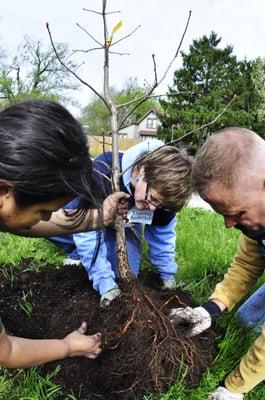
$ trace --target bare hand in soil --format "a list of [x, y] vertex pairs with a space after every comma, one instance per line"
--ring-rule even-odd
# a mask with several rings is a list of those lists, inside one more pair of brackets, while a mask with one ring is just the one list
[[90, 359], [94, 359], [102, 352], [101, 345], [101, 333], [97, 333], [89, 336], [85, 335], [87, 328], [87, 323], [83, 321], [79, 328], [68, 335], [63, 339], [68, 348], [68, 357], [75, 357], [82, 356]]
[[226, 389], [225, 387], [220, 386], [209, 396], [208, 400], [242, 400], [244, 399], [244, 395], [239, 393], [233, 393]]
[[130, 196], [127, 194], [123, 192], [117, 192], [110, 195], [104, 200], [103, 205], [103, 211], [104, 225], [106, 226], [114, 224], [116, 216], [117, 215], [119, 215], [123, 217], [123, 218], [126, 217], [128, 210], [128, 204], [127, 200]]
[[197, 307], [195, 308], [187, 307], [185, 308], [179, 308], [171, 309], [169, 316], [170, 321], [176, 326], [181, 326], [187, 328], [187, 337], [197, 336], [198, 335], [207, 329], [211, 326], [211, 317], [204, 307]]

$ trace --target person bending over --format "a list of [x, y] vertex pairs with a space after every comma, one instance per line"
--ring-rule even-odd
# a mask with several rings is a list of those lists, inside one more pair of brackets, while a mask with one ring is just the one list
[[[26, 236], [33, 236], [38, 237], [79, 232], [90, 229], [100, 228], [104, 225], [113, 223], [117, 210], [122, 216], [125, 211], [119, 205], [120, 199], [128, 197], [126, 194], [118, 193], [106, 199], [102, 209], [96, 195], [96, 191], [92, 176], [92, 163], [88, 154], [87, 139], [80, 125], [65, 108], [54, 102], [36, 100], [23, 102], [10, 106], [0, 113], [0, 231]], [[34, 366], [67, 357], [83, 356], [89, 358], [95, 358], [101, 351], [101, 333], [96, 333], [90, 336], [85, 335], [87, 325], [84, 321], [78, 329], [60, 339], [38, 340], [21, 338], [7, 334], [0, 318], [0, 365], [11, 368]], [[61, 209], [68, 202], [77, 196], [81, 199], [77, 209], [66, 212]]]
[[[191, 194], [191, 161], [185, 153], [172, 146], [163, 146], [163, 142], [154, 139], [137, 144], [123, 153], [119, 153], [119, 158], [122, 174], [120, 181], [120, 188], [130, 196], [129, 205], [128, 219], [125, 229], [129, 265], [134, 275], [138, 274], [140, 268], [141, 254], [141, 244], [143, 233], [147, 242], [151, 261], [159, 273], [163, 289], [175, 289], [175, 274], [177, 270], [175, 247], [176, 243], [176, 213], [184, 206]], [[57, 236], [48, 238], [55, 244], [63, 248], [67, 255], [64, 264], [82, 263], [93, 283], [94, 289], [98, 291], [101, 296], [101, 306], [108, 306], [113, 299], [120, 295], [120, 291], [115, 280], [118, 274], [118, 266], [115, 230], [111, 227], [104, 230], [97, 230], [84, 233], [71, 235], [67, 237]], [[111, 192], [111, 186], [109, 178], [111, 177], [112, 153], [107, 152], [97, 157], [94, 161], [94, 176], [101, 198], [105, 199]], [[74, 207], [76, 200], [65, 207]]]
[[[171, 319], [174, 324], [180, 324], [184, 322], [189, 325], [189, 335], [197, 335], [209, 328], [224, 311], [230, 311], [247, 293], [264, 271], [265, 265], [265, 141], [252, 131], [241, 128], [227, 128], [218, 132], [209, 138], [198, 153], [195, 160], [193, 175], [193, 181], [194, 187], [201, 197], [209, 203], [215, 211], [223, 216], [225, 225], [228, 229], [234, 227], [242, 231], [239, 239], [237, 252], [228, 271], [221, 282], [217, 284], [207, 303], [200, 307], [172, 309], [171, 314]], [[239, 310], [237, 314], [244, 325], [259, 325], [260, 334], [236, 367], [226, 378], [223, 386], [219, 386], [210, 396], [209, 400], [242, 400], [245, 394], [265, 379], [265, 347], [264, 306], [265, 302], [264, 287], [261, 288]]]

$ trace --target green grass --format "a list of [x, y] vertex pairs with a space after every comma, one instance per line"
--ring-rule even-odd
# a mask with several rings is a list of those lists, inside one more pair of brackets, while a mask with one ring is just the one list
[[46, 377], [41, 377], [38, 373], [36, 368], [31, 368], [30, 370], [26, 370], [18, 369], [15, 375], [7, 370], [3, 369], [1, 370], [0, 381], [0, 396], [1, 400], [56, 400], [61, 392], [60, 386], [56, 385], [52, 381], [53, 376], [57, 374], [57, 369], [51, 374], [46, 375]]
[[215, 213], [198, 209], [190, 209], [186, 208], [180, 214], [178, 219], [177, 238], [177, 262], [179, 266], [179, 271], [177, 275], [177, 280], [184, 283], [185, 290], [191, 293], [198, 302], [204, 301], [214, 287], [217, 281], [221, 280], [224, 273], [227, 269], [236, 251], [239, 231], [224, 228], [223, 218]]
[[[221, 280], [235, 253], [237, 245], [238, 231], [225, 229], [221, 217], [211, 212], [194, 209], [185, 209], [180, 213], [177, 231], [177, 259], [179, 270], [176, 277], [179, 286], [190, 293], [198, 304], [206, 300], [217, 282]], [[203, 376], [199, 387], [194, 390], [187, 390], [183, 384], [185, 377], [189, 372], [184, 370], [180, 371], [175, 383], [167, 393], [159, 396], [146, 396], [144, 400], [206, 400], [209, 393], [215, 389], [235, 366], [254, 340], [255, 336], [253, 332], [244, 330], [238, 326], [232, 312], [222, 317], [219, 324], [225, 329], [225, 337], [219, 340], [218, 347], [219, 351], [216, 359]], [[8, 264], [4, 272], [12, 282], [12, 269], [22, 258], [34, 257], [28, 268], [33, 269], [40, 269], [51, 263], [56, 268], [61, 262], [64, 255], [44, 239], [28, 239], [6, 234], [0, 234], [0, 264]], [[26, 371], [20, 370], [11, 373], [5, 369], [1, 369], [0, 378], [0, 400], [55, 400], [59, 397], [60, 389], [57, 385], [53, 384], [51, 374], [45, 378], [39, 376], [37, 367]], [[265, 387], [261, 384], [250, 392], [244, 399], [248, 400], [260, 400], [265, 398]], [[30, 313], [30, 294], [26, 293], [22, 305], [26, 307], [26, 312]], [[146, 246], [144, 246], [142, 267], [146, 268], [150, 266], [148, 259]], [[65, 400], [80, 400], [70, 394]]]
[[52, 244], [47, 240], [43, 239], [30, 238], [22, 237], [17, 236], [6, 233], [0, 232], [0, 265], [4, 265], [8, 264], [9, 267], [19, 268], [19, 261], [21, 260], [30, 258], [32, 260], [27, 267], [27, 269], [38, 270], [44, 267], [46, 268], [48, 263], [57, 267], [60, 265], [64, 257], [63, 253], [57, 247]]

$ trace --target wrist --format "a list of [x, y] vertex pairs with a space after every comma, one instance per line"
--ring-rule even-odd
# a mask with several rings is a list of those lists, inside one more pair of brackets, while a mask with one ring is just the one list
[[210, 300], [209, 301], [203, 304], [202, 306], [209, 314], [210, 315], [212, 324], [214, 324], [220, 316], [222, 313], [222, 311], [220, 307], [214, 301]]
[[71, 350], [69, 342], [67, 335], [66, 337], [60, 340], [61, 344], [62, 357], [60, 358], [63, 359], [69, 357], [70, 357], [71, 353]]

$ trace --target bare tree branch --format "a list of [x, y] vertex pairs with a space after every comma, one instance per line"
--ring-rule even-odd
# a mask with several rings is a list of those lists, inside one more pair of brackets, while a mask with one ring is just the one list
[[155, 76], [154, 84], [156, 88], [158, 84], [157, 77], [157, 71], [155, 58], [155, 54], [152, 54], [152, 57], [154, 69], [154, 78]]
[[123, 53], [111, 51], [109, 51], [109, 54], [119, 55], [122, 56], [126, 55], [128, 56], [131, 54], [127, 53]]
[[119, 125], [119, 129], [124, 123], [131, 114], [145, 101], [146, 101], [153, 92], [157, 86], [159, 86], [165, 78], [167, 74], [173, 63], [177, 57], [187, 31], [191, 16], [191, 11], [189, 11], [188, 19], [187, 20], [181, 39], [177, 48], [177, 50], [174, 56], [167, 67], [162, 77], [159, 81], [157, 81], [156, 70], [156, 65], [154, 55], [152, 56], [153, 60], [155, 77], [154, 82], [154, 83], [144, 98], [137, 104], [124, 116]]
[[101, 46], [103, 47], [96, 47], [85, 50], [80, 49], [72, 50], [71, 57], [74, 54], [79, 53], [77, 52], [84, 53], [88, 53], [95, 50], [101, 50], [105, 47]]
[[101, 16], [102, 14], [103, 13], [94, 10], [83, 8], [83, 11], [85, 11], [89, 12], [94, 13]]
[[116, 11], [106, 12], [105, 15], [116, 14], [116, 13], [120, 13], [122, 12], [118, 10]]
[[98, 170], [94, 167], [93, 166], [93, 171], [97, 172], [97, 173], [103, 177], [111, 183], [112, 181], [113, 180], [106, 175], [100, 171]]
[[189, 13], [185, 28], [180, 41], [176, 52], [174, 56], [170, 62], [164, 73], [162, 77], [158, 83], [157, 86], [160, 85], [165, 78], [168, 72], [176, 58], [177, 58], [182, 44], [188, 28], [191, 16], [191, 11], [190, 9]]
[[[155, 95], [156, 94], [150, 95], [149, 95], [148, 99], [151, 98], [158, 98], [167, 96], [168, 97], [180, 95], [187, 94], [191, 94], [194, 92], [185, 91], [184, 92], [180, 92], [170, 93], [159, 94]], [[147, 96], [145, 95], [142, 96], [128, 102], [117, 105], [117, 106], [119, 109], [125, 107], [143, 99]]]
[[[91, 136], [97, 143], [102, 144], [104, 143], [103, 139], [102, 141], [98, 139], [93, 135], [94, 136]], [[111, 143], [106, 143], [109, 145], [111, 145]], [[103, 136], [104, 138], [104, 135]]]
[[46, 23], [46, 27], [48, 31], [51, 43], [52, 46], [58, 60], [63, 67], [74, 76], [78, 80], [83, 84], [86, 86], [96, 94], [103, 102], [106, 106], [109, 111], [110, 111], [109, 105], [108, 104], [104, 97], [92, 86], [88, 83], [86, 82], [78, 75], [67, 66], [61, 59], [58, 53], [54, 43], [52, 37], [49, 27], [49, 23]]
[[[94, 10], [83, 8], [83, 10], [89, 12], [97, 14], [101, 16], [102, 14], [102, 12], [98, 12]], [[118, 13], [122, 12], [118, 10], [117, 11], [107, 12], [104, 14], [107, 15], [117, 13]]]
[[83, 62], [82, 62], [78, 65], [76, 67], [74, 71], [76, 74], [76, 72], [81, 66], [85, 64], [84, 60]]
[[78, 27], [86, 33], [94, 42], [100, 46], [101, 46], [102, 49], [103, 45], [102, 43], [101, 43], [91, 34], [83, 27], [78, 23], [76, 23], [77, 27]]
[[[230, 100], [223, 110], [210, 122], [203, 125], [188, 132], [179, 138], [176, 139], [167, 143], [166, 145], [171, 145], [181, 141], [182, 140], [188, 136], [198, 131], [206, 128], [209, 126], [213, 125], [216, 121], [222, 117], [222, 116], [232, 104], [235, 101], [236, 97], [236, 93]], [[163, 145], [162, 147], [164, 147]]]
[[112, 47], [113, 46], [119, 43], [129, 37], [133, 35], [141, 26], [142, 25], [138, 25], [134, 30], [125, 36], [115, 42], [112, 43]]

